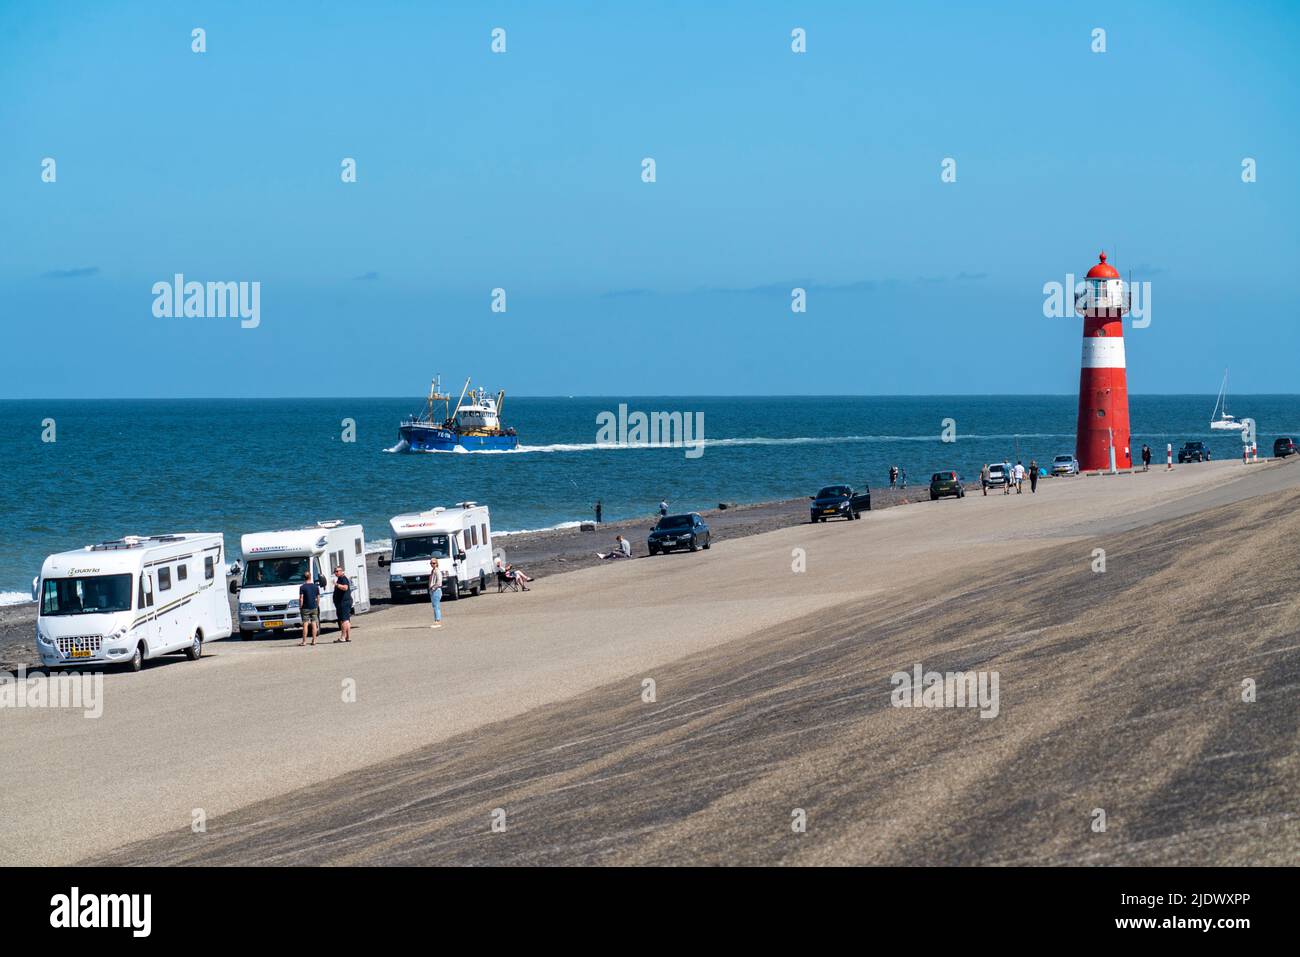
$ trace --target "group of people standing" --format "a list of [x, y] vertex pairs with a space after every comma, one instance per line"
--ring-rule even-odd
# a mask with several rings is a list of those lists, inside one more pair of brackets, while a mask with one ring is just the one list
[[896, 465], [891, 465], [888, 472], [890, 488], [906, 488], [906, 470]]
[[[1014, 467], [1005, 467], [1006, 476], [1003, 485], [1003, 495], [1009, 494], [1013, 485], [1017, 494], [1022, 494], [1024, 481], [1028, 477], [1032, 495], [1035, 493], [1040, 473], [1040, 469], [1035, 459], [1031, 460], [1028, 470], [1019, 459]], [[981, 468], [981, 485], [984, 495], [987, 496], [992, 474], [990, 464], [986, 463]]]
[[[308, 580], [299, 586], [299, 603], [304, 632], [299, 647], [308, 645], [315, 646], [320, 632], [320, 603], [322, 588], [314, 581]], [[351, 592], [351, 583], [342, 566], [336, 566], [334, 570], [333, 602], [339, 627], [339, 636], [334, 643], [350, 642], [350, 621], [353, 611], [353, 602]]]

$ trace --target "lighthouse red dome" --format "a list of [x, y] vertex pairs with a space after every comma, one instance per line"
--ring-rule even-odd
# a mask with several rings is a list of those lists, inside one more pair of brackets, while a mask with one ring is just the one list
[[1099, 253], [1099, 263], [1091, 268], [1087, 274], [1087, 278], [1106, 279], [1117, 279], [1121, 277], [1116, 269], [1107, 263], [1107, 256], [1105, 252]]

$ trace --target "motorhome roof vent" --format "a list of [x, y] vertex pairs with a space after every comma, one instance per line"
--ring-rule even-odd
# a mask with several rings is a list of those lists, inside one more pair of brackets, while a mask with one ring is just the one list
[[343, 525], [343, 521], [339, 519], [320, 521], [316, 523], [317, 527], [322, 528], [335, 528]]
[[89, 547], [89, 550], [98, 551], [119, 550], [139, 547], [145, 539], [138, 536], [125, 536], [121, 539], [100, 543]]
[[460, 508], [467, 509], [477, 506], [477, 503], [473, 501], [464, 501], [456, 504], [458, 504]]
[[170, 534], [168, 535], [164, 535], [150, 536], [148, 540], [161, 543], [185, 541], [185, 535], [180, 535]]
[[446, 507], [438, 506], [421, 513], [423, 515], [436, 515], [446, 511]]

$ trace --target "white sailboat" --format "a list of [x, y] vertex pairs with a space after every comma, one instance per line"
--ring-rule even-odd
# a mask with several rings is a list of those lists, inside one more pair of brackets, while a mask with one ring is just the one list
[[1245, 424], [1226, 412], [1226, 392], [1228, 372], [1225, 368], [1225, 373], [1210, 424], [1210, 430], [1240, 431], [1245, 428]]

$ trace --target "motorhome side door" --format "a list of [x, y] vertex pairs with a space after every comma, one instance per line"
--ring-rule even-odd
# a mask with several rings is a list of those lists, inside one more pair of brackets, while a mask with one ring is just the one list
[[156, 651], [160, 646], [161, 626], [155, 611], [154, 572], [148, 568], [142, 570], [140, 577], [140, 585], [138, 597], [139, 611], [138, 617], [143, 616], [146, 620], [136, 629], [137, 637], [145, 640], [150, 651]]

